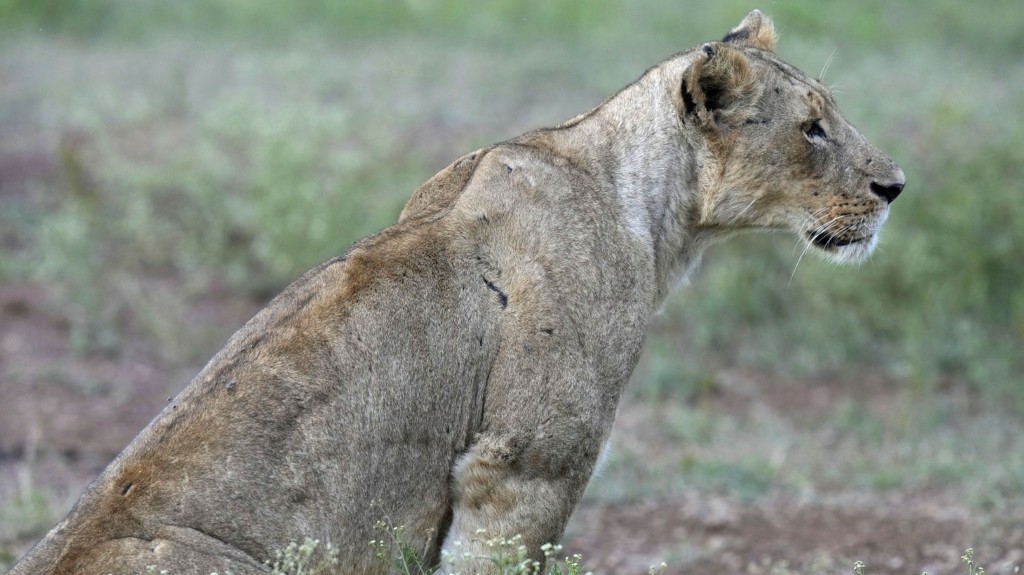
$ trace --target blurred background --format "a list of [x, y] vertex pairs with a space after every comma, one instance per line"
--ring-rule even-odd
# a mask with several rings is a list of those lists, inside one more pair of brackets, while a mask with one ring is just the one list
[[7, 567], [68, 510], [81, 490], [204, 364], [234, 330], [300, 273], [395, 220], [411, 190], [463, 153], [584, 112], [672, 53], [721, 37], [755, 6], [775, 19], [781, 56], [831, 86], [846, 117], [904, 168], [909, 185], [894, 206], [876, 255], [863, 267], [839, 267], [810, 256], [791, 235], [750, 235], [712, 249], [690, 286], [673, 296], [659, 318], [619, 416], [608, 461], [591, 486], [565, 537], [566, 552], [583, 554], [584, 567], [599, 573], [642, 573], [665, 560], [668, 573], [850, 573], [854, 559], [868, 563], [867, 573], [960, 573], [960, 554], [969, 546], [989, 573], [1010, 573], [1024, 562], [1024, 197], [1024, 11], [1016, 1], [817, 2], [811, 1], [630, 2], [623, 0], [464, 3], [452, 0], [251, 2], [242, 0], [0, 0], [0, 571]]

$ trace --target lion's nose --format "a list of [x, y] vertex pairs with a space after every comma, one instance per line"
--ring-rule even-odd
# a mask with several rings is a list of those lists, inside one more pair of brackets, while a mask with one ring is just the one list
[[897, 166], [893, 165], [895, 173], [891, 174], [892, 178], [888, 183], [880, 183], [876, 181], [870, 184], [871, 191], [880, 197], [886, 200], [887, 203], [894, 201], [904, 188], [906, 181], [904, 171]]
[[895, 167], [895, 173], [891, 183], [885, 184], [873, 181], [870, 185], [870, 189], [876, 194], [890, 203], [896, 199], [903, 189], [906, 181], [904, 173], [899, 167]]
[[891, 203], [900, 193], [904, 187], [905, 184], [903, 182], [887, 185], [880, 184], [876, 182], [872, 182], [869, 187], [873, 192], [887, 201], [887, 203]]

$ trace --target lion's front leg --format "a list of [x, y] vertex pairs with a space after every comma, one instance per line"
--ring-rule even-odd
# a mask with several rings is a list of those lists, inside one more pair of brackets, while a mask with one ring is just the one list
[[518, 544], [525, 545], [529, 558], [543, 562], [542, 544], [558, 542], [591, 474], [601, 440], [589, 434], [567, 434], [549, 435], [542, 430], [528, 436], [524, 434], [481, 434], [475, 443], [457, 462], [453, 472], [455, 495], [452, 525], [443, 545], [441, 573], [487, 573], [497, 571], [493, 559], [497, 550], [489, 541], [506, 540], [519, 536]]

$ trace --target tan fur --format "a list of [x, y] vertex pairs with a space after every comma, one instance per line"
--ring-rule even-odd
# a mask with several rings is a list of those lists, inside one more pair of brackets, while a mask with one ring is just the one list
[[755, 9], [748, 14], [740, 24], [729, 32], [723, 40], [742, 47], [749, 47], [767, 51], [773, 51], [777, 38], [773, 24], [770, 19], [761, 12]]
[[[461, 158], [415, 191], [397, 223], [302, 276], [239, 331], [190, 384], [88, 488], [70, 514], [15, 567], [12, 574], [142, 573], [148, 564], [176, 573], [265, 572], [262, 562], [290, 542], [313, 537], [340, 547], [343, 573], [377, 573], [388, 568], [371, 557], [372, 524], [383, 516], [404, 527], [426, 561], [438, 561], [442, 545], [480, 555], [478, 528], [495, 537], [520, 534], [534, 557], [542, 543], [557, 540], [580, 497], [611, 429], [619, 398], [638, 357], [650, 320], [676, 283], [696, 266], [706, 245], [742, 230], [786, 228], [835, 260], [860, 260], [873, 249], [890, 200], [903, 185], [902, 171], [843, 120], [826, 88], [774, 57], [772, 23], [756, 10], [725, 38], [671, 57], [592, 111], [552, 129], [536, 131]], [[460, 567], [464, 573], [489, 568], [481, 562]]]

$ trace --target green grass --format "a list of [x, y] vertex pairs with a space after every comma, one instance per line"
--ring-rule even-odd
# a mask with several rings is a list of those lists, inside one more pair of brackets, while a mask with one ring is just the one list
[[[44, 184], [47, 215], [21, 214], [40, 225], [11, 229], [29, 249], [0, 259], [2, 278], [32, 277], [56, 287], [82, 349], [115, 349], [129, 328], [171, 345], [181, 328], [165, 317], [145, 317], [152, 301], [129, 287], [139, 278], [176, 278], [160, 299], [180, 308], [216, 281], [265, 299], [308, 267], [392, 221], [411, 190], [446, 162], [470, 149], [563, 119], [590, 106], [672, 51], [718, 36], [747, 11], [744, 2], [719, 3], [691, 15], [673, 3], [496, 2], [485, 8], [444, 1], [389, 4], [386, 8], [354, 2], [239, 3], [231, 0], [163, 2], [5, 1], [0, 4], [9, 38], [22, 48], [4, 61], [15, 69], [47, 60], [53, 72], [8, 89], [1, 118], [35, 127], [51, 142], [60, 177]], [[751, 236], [714, 250], [692, 288], [671, 300], [654, 346], [666, 352], [645, 368], [660, 393], [676, 386], [689, 394], [717, 365], [741, 363], [802, 375], [838, 370], [873, 369], [927, 385], [946, 377], [975, 387], [992, 399], [1024, 405], [1019, 347], [1024, 336], [1024, 269], [1014, 261], [1024, 247], [1021, 204], [1016, 197], [1024, 163], [1022, 123], [1007, 121], [1024, 95], [1024, 71], [1018, 60], [1024, 16], [999, 1], [978, 6], [947, 2], [840, 4], [825, 11], [809, 1], [766, 6], [781, 31], [780, 53], [814, 73], [834, 51], [829, 77], [848, 116], [904, 166], [909, 184], [894, 209], [876, 257], [861, 269], [838, 268], [807, 258], [788, 236]], [[172, 32], [190, 37], [188, 45], [168, 39]]]
[[60, 518], [60, 514], [66, 511], [66, 500], [44, 487], [32, 486], [31, 477], [27, 472], [23, 475], [21, 484], [8, 493], [0, 492], [0, 557], [0, 570], [10, 567], [21, 552], [12, 543], [30, 538], [34, 539], [48, 531]]
[[951, 495], [972, 509], [997, 510], [1020, 504], [1024, 490], [1024, 459], [1017, 445], [1024, 429], [1016, 416], [1004, 413], [969, 414], [968, 399], [931, 398], [900, 391], [874, 404], [848, 397], [828, 402], [832, 406], [819, 411], [774, 409], [758, 395], [748, 408], [695, 407], [670, 403], [656, 407], [641, 403], [624, 406], [613, 435], [610, 456], [588, 487], [587, 500], [594, 503], [677, 497], [692, 493], [716, 493], [746, 501], [790, 496], [803, 500], [825, 498], [831, 493], [929, 493]]
[[[456, 540], [451, 549], [442, 549], [442, 561], [448, 572], [459, 573], [481, 559], [488, 564], [497, 575], [582, 575], [581, 555], [559, 556], [563, 548], [560, 544], [544, 543], [540, 548], [544, 559], [543, 563], [531, 557], [529, 549], [522, 542], [522, 536], [517, 534], [509, 537], [493, 536], [481, 528], [468, 541]], [[374, 526], [380, 533], [380, 539], [370, 541], [376, 563], [388, 568], [389, 572], [407, 575], [426, 575], [440, 570], [440, 565], [427, 565], [415, 550], [408, 545], [408, 535], [404, 526], [395, 526], [387, 520], [381, 520]], [[649, 573], [656, 575], [662, 571], [653, 566]], [[470, 543], [475, 544], [476, 552], [467, 551]]]

